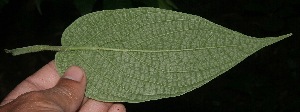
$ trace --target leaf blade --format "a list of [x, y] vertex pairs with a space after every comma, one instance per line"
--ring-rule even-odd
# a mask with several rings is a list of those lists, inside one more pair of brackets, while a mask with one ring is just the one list
[[110, 11], [95, 12], [79, 18], [66, 29], [63, 35], [62, 42], [62, 46], [71, 48], [78, 47], [95, 48], [90, 50], [85, 49], [69, 50], [58, 52], [55, 59], [58, 70], [61, 74], [71, 65], [76, 65], [80, 66], [86, 70], [88, 81], [86, 92], [86, 96], [98, 100], [113, 102], [140, 102], [178, 96], [199, 87], [225, 72], [253, 53], [262, 48], [285, 38], [292, 34], [285, 35], [278, 38], [253, 38], [228, 29], [197, 16], [166, 10], [151, 8], [136, 8], [134, 9], [125, 9]]

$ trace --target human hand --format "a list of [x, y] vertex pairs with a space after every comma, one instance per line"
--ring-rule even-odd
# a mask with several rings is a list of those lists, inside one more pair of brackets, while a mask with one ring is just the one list
[[0, 107], [0, 112], [33, 112], [40, 111], [63, 112], [73, 112], [77, 111], [84, 112], [126, 112], [124, 105], [120, 104], [106, 103], [93, 100], [86, 97], [84, 95], [86, 83], [86, 77], [84, 73], [80, 68], [75, 66], [68, 68], [64, 76], [60, 77], [57, 72], [55, 66], [54, 61], [52, 61], [46, 65], [38, 71], [31, 76], [27, 78], [22, 82], [1, 102]]

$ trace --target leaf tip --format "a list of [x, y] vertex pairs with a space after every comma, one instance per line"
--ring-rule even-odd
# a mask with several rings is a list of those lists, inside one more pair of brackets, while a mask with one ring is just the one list
[[12, 53], [12, 50], [6, 49], [4, 49], [5, 53]]
[[14, 49], [8, 50], [10, 49], [4, 49], [5, 53], [10, 53], [14, 56], [19, 55], [17, 54], [16, 54]]
[[278, 37], [283, 39], [289, 37], [293, 35], [292, 33], [288, 33], [290, 34], [286, 34]]
[[5, 53], [11, 53], [11, 50], [5, 49], [4, 48]]

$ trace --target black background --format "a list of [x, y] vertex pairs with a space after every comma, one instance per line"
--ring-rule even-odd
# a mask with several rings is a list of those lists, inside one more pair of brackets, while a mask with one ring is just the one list
[[[159, 112], [182, 111], [188, 112], [227, 111], [235, 111], [252, 112], [256, 111], [271, 112], [299, 112], [300, 98], [300, 92], [299, 55], [299, 44], [300, 14], [299, 12], [300, 0], [173, 0], [177, 7], [176, 11], [197, 15], [228, 28], [255, 37], [262, 37], [277, 36], [293, 32], [293, 36], [263, 49], [252, 55], [230, 70], [207, 84], [193, 91], [178, 97], [146, 102], [135, 104], [124, 103], [128, 112]], [[9, 0], [8, 3], [0, 7], [0, 38], [1, 42], [0, 53], [0, 101], [18, 84], [27, 77], [49, 62], [54, 59], [55, 52], [43, 52], [27, 54], [13, 57], [9, 54], [5, 54], [4, 49], [9, 49], [39, 44], [54, 45], [60, 45], [60, 38], [65, 28], [81, 15], [72, 0], [44, 0], [40, 5], [41, 13], [37, 9], [36, 0]], [[93, 11], [103, 10], [105, 4], [100, 0], [93, 4]], [[133, 0], [131, 7], [147, 6], [148, 5], [137, 0]]]

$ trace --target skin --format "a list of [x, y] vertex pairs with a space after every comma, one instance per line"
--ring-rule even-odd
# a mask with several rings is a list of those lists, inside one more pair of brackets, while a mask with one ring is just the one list
[[55, 63], [56, 62], [52, 61], [33, 74], [22, 82], [1, 102], [0, 107], [0, 112], [36, 112], [40, 111], [51, 112], [76, 112], [74, 111], [83, 112], [126, 112], [125, 106], [121, 104], [107, 103], [93, 100], [84, 96], [85, 89], [86, 83], [86, 77], [83, 70], [79, 67], [75, 66], [70, 67], [65, 73], [64, 76], [60, 77], [57, 72], [55, 67]]

